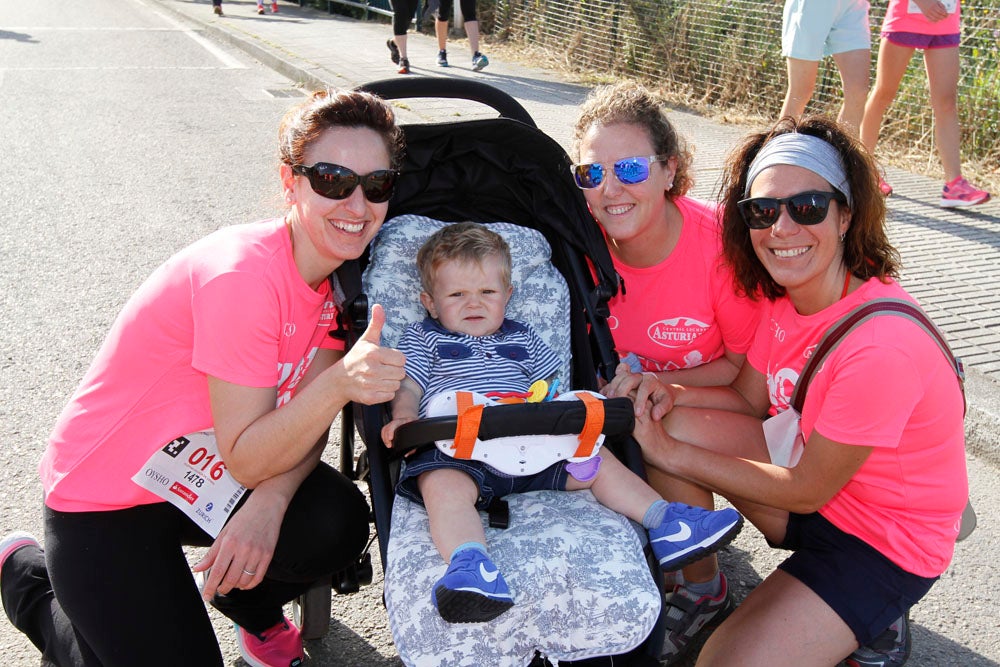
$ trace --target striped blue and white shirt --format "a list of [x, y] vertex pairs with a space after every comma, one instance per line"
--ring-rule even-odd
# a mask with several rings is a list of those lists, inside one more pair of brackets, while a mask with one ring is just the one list
[[428, 317], [421, 322], [408, 325], [397, 348], [405, 354], [405, 373], [423, 389], [419, 410], [423, 416], [429, 398], [441, 392], [463, 390], [483, 393], [495, 391], [526, 392], [533, 382], [554, 376], [561, 366], [561, 360], [528, 325], [505, 318], [498, 332], [486, 336], [476, 337], [447, 330], [437, 321]]

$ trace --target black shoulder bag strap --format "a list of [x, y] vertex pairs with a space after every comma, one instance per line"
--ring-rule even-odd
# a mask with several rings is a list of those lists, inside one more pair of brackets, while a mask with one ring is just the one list
[[964, 370], [961, 361], [954, 356], [944, 336], [922, 310], [910, 302], [899, 299], [883, 298], [867, 302], [851, 311], [835, 323], [826, 333], [817, 346], [803, 370], [794, 390], [791, 405], [800, 415], [805, 401], [805, 394], [809, 384], [827, 356], [834, 350], [844, 337], [867, 320], [881, 314], [891, 314], [909, 319], [925, 330], [938, 345], [956, 374], [965, 406]]
[[[844, 337], [867, 320], [881, 314], [891, 314], [909, 319], [926, 331], [937, 344], [955, 372], [963, 398], [963, 415], [967, 408], [967, 404], [964, 383], [965, 378], [963, 365], [959, 359], [955, 357], [941, 332], [920, 308], [907, 301], [899, 299], [883, 298], [867, 302], [851, 311], [833, 325], [820, 341], [803, 370], [794, 389], [791, 406], [801, 415], [807, 389], [812, 378], [830, 352], [837, 346]], [[970, 499], [962, 515], [958, 540], [963, 540], [973, 532], [977, 523], [977, 518]]]

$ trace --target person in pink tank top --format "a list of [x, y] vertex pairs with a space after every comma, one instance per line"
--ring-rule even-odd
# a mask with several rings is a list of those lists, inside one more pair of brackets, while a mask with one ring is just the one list
[[[760, 531], [772, 546], [792, 552], [712, 634], [699, 655], [698, 664], [832, 665], [846, 659], [848, 665], [902, 665], [912, 646], [906, 616], [949, 565], [968, 495], [963, 426], [964, 400], [955, 367], [927, 331], [909, 319], [886, 315], [872, 317], [851, 330], [823, 362], [806, 393], [800, 424], [804, 446], [797, 464], [772, 458], [762, 419], [784, 412], [805, 365], [828, 328], [857, 307], [884, 296], [916, 304], [896, 281], [900, 258], [887, 239], [884, 199], [878, 189], [877, 169], [871, 154], [840, 125], [824, 118], [783, 119], [769, 131], [752, 134], [730, 155], [723, 179], [722, 219], [724, 252], [744, 290], [762, 300], [764, 310], [745, 364], [732, 384], [715, 387], [669, 385], [621, 366], [604, 393], [634, 396], [637, 414], [636, 434], [649, 467], [684, 480], [709, 508], [715, 492], [729, 499]], [[721, 604], [720, 598], [688, 601], [695, 610]]]
[[[573, 166], [576, 182], [583, 192], [591, 212], [603, 229], [621, 284], [620, 293], [610, 300], [610, 325], [618, 353], [633, 372], [651, 373], [664, 382], [697, 385], [727, 384], [739, 373], [756, 327], [759, 305], [737, 292], [732, 272], [723, 260], [717, 205], [687, 196], [692, 185], [690, 152], [667, 117], [664, 103], [647, 89], [633, 82], [597, 88], [583, 104], [575, 129], [577, 164]], [[714, 555], [683, 570], [684, 583], [675, 594], [716, 595], [723, 586]], [[665, 500], [699, 504], [701, 496], [687, 497], [687, 486], [653, 470], [649, 482]], [[675, 654], [688, 640], [689, 631], [699, 619], [683, 614], [667, 636], [665, 657]]]
[[[867, 99], [860, 130], [861, 140], [874, 153], [884, 116], [894, 100], [915, 50], [922, 49], [933, 113], [935, 141], [945, 177], [939, 204], [943, 207], [965, 207], [985, 203], [992, 197], [989, 193], [974, 186], [961, 175], [960, 128], [957, 104], [959, 72], [960, 0], [890, 0], [882, 27], [875, 83]], [[892, 188], [884, 179], [880, 179], [880, 188], [887, 197], [892, 194]]]
[[[280, 180], [288, 210], [283, 217], [222, 229], [176, 253], [155, 271], [129, 299], [54, 428], [39, 468], [44, 489], [45, 549], [28, 533], [12, 533], [0, 542], [0, 592], [7, 617], [43, 652], [43, 662], [65, 666], [174, 665], [223, 666], [223, 659], [205, 605], [206, 600], [234, 622], [241, 652], [248, 665], [299, 665], [304, 659], [300, 632], [284, 618], [282, 608], [320, 580], [354, 563], [364, 549], [369, 534], [367, 501], [350, 479], [321, 461], [331, 423], [348, 402], [375, 404], [391, 400], [405, 374], [402, 353], [378, 346], [385, 313], [375, 305], [369, 328], [348, 353], [336, 337], [337, 313], [329, 277], [342, 263], [359, 258], [382, 224], [397, 176], [403, 137], [390, 107], [372, 94], [349, 91], [323, 91], [287, 111], [279, 130]], [[181, 548], [186, 545], [208, 547], [207, 554], [191, 569]]]

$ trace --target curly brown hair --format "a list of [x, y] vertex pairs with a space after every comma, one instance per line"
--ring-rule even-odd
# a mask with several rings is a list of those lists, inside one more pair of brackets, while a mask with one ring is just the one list
[[330, 89], [313, 92], [309, 99], [294, 106], [286, 112], [279, 126], [279, 159], [284, 164], [290, 165], [302, 164], [306, 150], [328, 129], [336, 127], [369, 128], [381, 136], [389, 153], [392, 168], [398, 168], [402, 160], [404, 145], [403, 131], [397, 126], [393, 110], [384, 100], [370, 93], [351, 90]]
[[898, 277], [900, 262], [898, 251], [891, 245], [886, 234], [884, 197], [878, 187], [878, 170], [874, 159], [866, 148], [834, 121], [824, 117], [814, 116], [796, 120], [790, 117], [783, 118], [769, 130], [749, 135], [727, 158], [720, 193], [724, 258], [732, 265], [737, 291], [755, 298], [762, 297], [772, 300], [785, 295], [785, 289], [772, 278], [754, 252], [749, 230], [738, 209], [737, 202], [745, 198], [746, 178], [750, 166], [760, 150], [774, 137], [792, 132], [815, 136], [827, 142], [840, 154], [853, 200], [849, 225], [843, 241], [843, 263], [850, 273], [862, 279], [877, 277], [883, 281]]
[[647, 132], [657, 155], [667, 155], [676, 159], [677, 166], [672, 187], [666, 194], [671, 199], [685, 195], [694, 184], [690, 173], [692, 157], [686, 142], [680, 137], [667, 117], [664, 102], [648, 89], [635, 82], [625, 81], [612, 85], [598, 87], [591, 91], [581, 108], [575, 127], [573, 142], [573, 152], [579, 160], [581, 143], [592, 126], [605, 126], [615, 124], [628, 124], [643, 127]]

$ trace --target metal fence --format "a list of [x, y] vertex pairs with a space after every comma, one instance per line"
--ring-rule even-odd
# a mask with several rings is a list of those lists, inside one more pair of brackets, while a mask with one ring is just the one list
[[[392, 17], [393, 13], [392, 6], [390, 0], [299, 0], [299, 7], [308, 5], [324, 9], [330, 13], [334, 13], [338, 6], [351, 8], [360, 11], [362, 17], [367, 19], [369, 13], [374, 13], [383, 16]], [[420, 3], [421, 9], [425, 3]], [[420, 12], [418, 9], [418, 17]]]
[[[575, 69], [641, 77], [664, 87], [672, 95], [698, 105], [711, 105], [767, 117], [778, 114], [786, 88], [785, 62], [780, 52], [782, 2], [778, 0], [495, 0], [494, 25], [483, 27], [502, 38], [533, 43], [564, 54], [566, 63]], [[973, 161], [985, 171], [1000, 175], [1000, 0], [979, 0], [962, 5], [961, 71], [959, 93], [963, 160]], [[909, 147], [923, 155], [933, 155], [933, 127], [923, 64], [912, 63], [883, 125], [882, 140]], [[829, 57], [821, 65], [815, 93], [807, 111], [836, 115], [841, 101], [839, 74]], [[879, 31], [885, 11], [885, 3], [872, 3], [871, 18], [873, 40], [872, 77], [873, 81]]]

